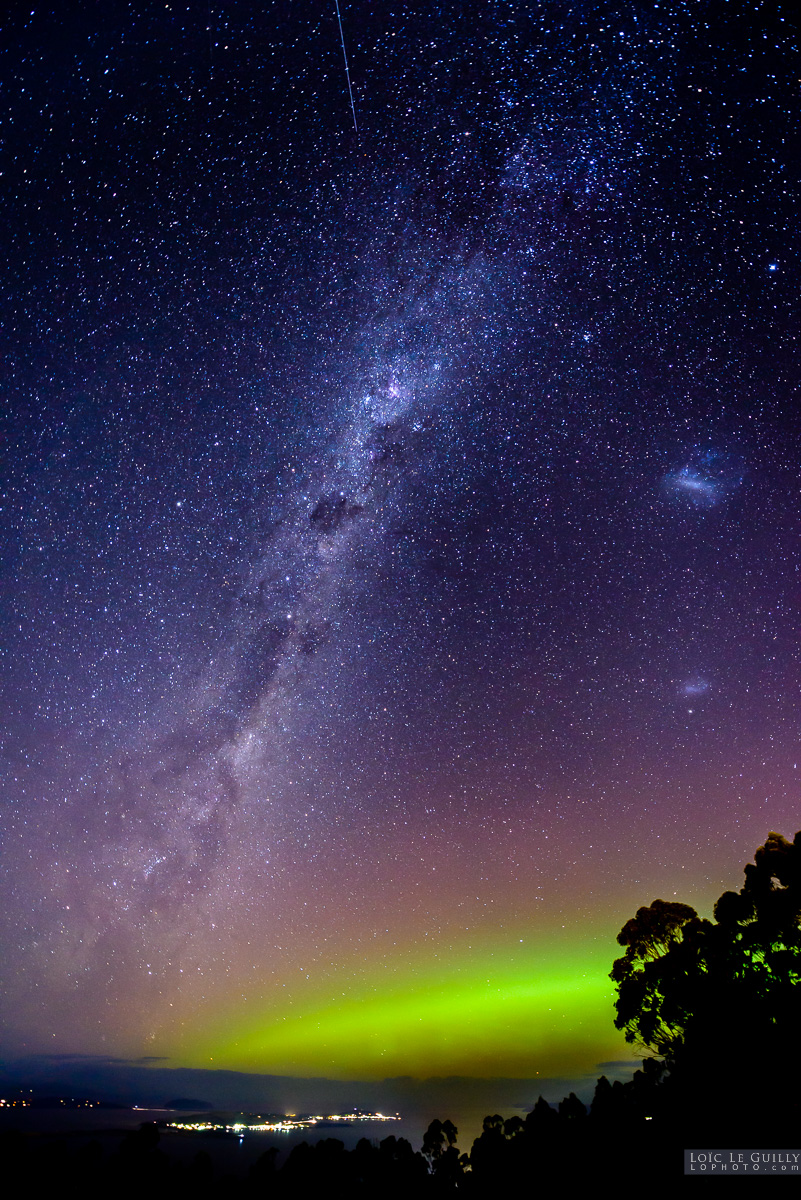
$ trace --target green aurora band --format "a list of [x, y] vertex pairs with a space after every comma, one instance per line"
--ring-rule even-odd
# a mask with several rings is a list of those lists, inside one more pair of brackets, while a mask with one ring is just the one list
[[278, 1016], [279, 1008], [255, 1018], [252, 1009], [211, 1024], [201, 1045], [185, 1045], [184, 1052], [193, 1065], [304, 1076], [323, 1075], [346, 1079], [371, 1079], [403, 1074], [419, 1076], [448, 1075], [530, 1077], [593, 1074], [600, 1060], [630, 1058], [630, 1050], [613, 1026], [613, 987], [608, 976], [613, 954], [606, 938], [591, 945], [503, 954], [496, 949], [479, 967], [473, 958], [469, 970], [444, 970], [440, 961], [424, 975], [410, 969], [402, 980], [360, 981], [360, 987], [324, 1001], [318, 994], [294, 1005], [289, 1015]]

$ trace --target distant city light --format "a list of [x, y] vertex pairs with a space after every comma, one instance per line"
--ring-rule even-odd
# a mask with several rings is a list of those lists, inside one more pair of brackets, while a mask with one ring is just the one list
[[298, 1117], [291, 1115], [283, 1115], [276, 1119], [263, 1119], [257, 1115], [252, 1120], [229, 1122], [203, 1121], [181, 1122], [166, 1122], [165, 1129], [203, 1133], [210, 1132], [227, 1132], [239, 1135], [249, 1132], [289, 1132], [311, 1128], [317, 1125], [342, 1124], [350, 1124], [356, 1122], [379, 1121], [384, 1122], [401, 1120], [400, 1115], [385, 1115], [381, 1113], [356, 1111], [344, 1114], [311, 1115]]

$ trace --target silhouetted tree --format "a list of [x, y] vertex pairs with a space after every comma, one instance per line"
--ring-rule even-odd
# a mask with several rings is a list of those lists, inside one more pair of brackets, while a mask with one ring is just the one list
[[[625, 1031], [626, 1041], [638, 1043], [642, 1049], [667, 1055], [682, 1038], [688, 1012], [676, 1008], [674, 990], [666, 986], [665, 963], [671, 951], [681, 947], [684, 927], [690, 922], [698, 920], [696, 911], [687, 905], [657, 899], [649, 906], [638, 909], [635, 917], [629, 920], [618, 935], [618, 942], [626, 947], [625, 955], [614, 963], [610, 976], [618, 986], [616, 1025]], [[668, 965], [668, 975], [676, 959], [675, 952]]]
[[708, 1103], [709, 1088], [716, 1089], [721, 1116], [760, 1112], [775, 1116], [797, 1105], [791, 1094], [801, 1067], [801, 1051], [797, 1037], [801, 976], [801, 831], [792, 843], [773, 831], [745, 869], [745, 883], [739, 892], [725, 892], [714, 906], [714, 921], [702, 919], [687, 905], [657, 900], [639, 911], [622, 929], [617, 941], [627, 948], [610, 973], [618, 988], [616, 1024], [628, 1038], [662, 1057], [670, 1074], [660, 1089], [658, 1063], [647, 1059], [641, 1079], [633, 1081], [641, 1099], [648, 1095], [654, 1105], [659, 1089], [663, 1100], [699, 1112]]
[[534, 1107], [525, 1120], [526, 1129], [532, 1135], [542, 1137], [551, 1134], [558, 1119], [558, 1114], [546, 1100], [540, 1095]]
[[517, 1136], [525, 1131], [525, 1125], [522, 1119], [517, 1116], [513, 1116], [505, 1121], [503, 1126], [504, 1136], [508, 1141]]
[[509, 1159], [504, 1132], [504, 1120], [501, 1115], [495, 1114], [484, 1117], [482, 1134], [474, 1141], [470, 1156], [472, 1175], [477, 1186], [482, 1186], [492, 1181], [496, 1184], [506, 1183], [505, 1176], [507, 1172]]
[[445, 1137], [442, 1123], [437, 1119], [433, 1119], [429, 1125], [424, 1135], [422, 1147], [422, 1153], [433, 1162], [437, 1160], [443, 1152]]
[[464, 1174], [464, 1165], [463, 1160], [455, 1146], [451, 1144], [443, 1152], [434, 1165], [434, 1174], [437, 1191], [450, 1191], [457, 1187]]
[[612, 1085], [606, 1076], [602, 1075], [597, 1081], [590, 1110], [590, 1115], [592, 1119], [606, 1121], [614, 1117], [616, 1104]]
[[407, 1139], [391, 1135], [381, 1141], [379, 1148], [380, 1167], [379, 1172], [380, 1189], [371, 1194], [388, 1194], [405, 1196], [418, 1193], [424, 1185], [428, 1174], [427, 1164], [421, 1153], [415, 1152]]
[[447, 1118], [442, 1124], [442, 1132], [447, 1142], [449, 1147], [453, 1146], [457, 1141], [458, 1131], [455, 1125]]
[[272, 1146], [263, 1153], [249, 1169], [249, 1178], [251, 1182], [259, 1191], [272, 1190], [276, 1176], [276, 1162], [279, 1152], [278, 1147]]
[[559, 1116], [564, 1120], [574, 1120], [587, 1118], [587, 1111], [585, 1106], [579, 1099], [573, 1091], [559, 1103]]

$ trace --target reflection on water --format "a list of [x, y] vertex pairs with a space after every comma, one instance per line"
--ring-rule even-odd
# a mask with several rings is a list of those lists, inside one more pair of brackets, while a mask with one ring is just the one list
[[[280, 1163], [299, 1142], [315, 1142], [329, 1137], [342, 1141], [348, 1150], [353, 1149], [362, 1137], [376, 1144], [388, 1136], [404, 1137], [419, 1151], [427, 1124], [436, 1116], [452, 1119], [459, 1129], [458, 1146], [465, 1153], [480, 1132], [485, 1112], [440, 1113], [431, 1111], [404, 1115], [393, 1121], [363, 1119], [351, 1124], [321, 1124], [311, 1127], [278, 1132], [247, 1130], [227, 1133], [223, 1131], [196, 1132], [177, 1128], [161, 1128], [160, 1148], [178, 1162], [189, 1163], [199, 1151], [208, 1152], [219, 1172], [244, 1175], [265, 1151], [275, 1145], [279, 1150]], [[16, 1129], [40, 1145], [63, 1139], [72, 1148], [93, 1140], [99, 1142], [106, 1155], [116, 1150], [125, 1135], [146, 1122], [183, 1124], [210, 1120], [210, 1114], [188, 1114], [162, 1109], [27, 1109], [0, 1110], [0, 1132]]]

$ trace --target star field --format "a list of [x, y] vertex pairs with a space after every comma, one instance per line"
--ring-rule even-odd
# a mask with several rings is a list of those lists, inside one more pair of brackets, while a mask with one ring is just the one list
[[772, 828], [793, 833], [799, 812], [798, 117], [796, 32], [783, 8], [729, 3], [400, 5], [356, 3], [341, 9], [360, 133], [354, 133], [334, 5], [184, 3], [20, 6], [4, 19], [2, 352], [6, 395], [2, 420], [3, 894], [4, 1053], [160, 1054], [174, 1063], [350, 1077], [432, 1073], [578, 1075], [625, 1051], [612, 1026], [610, 970], [619, 926], [657, 893], [706, 909]]

